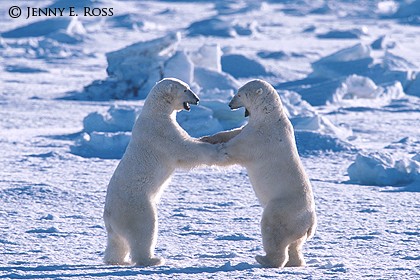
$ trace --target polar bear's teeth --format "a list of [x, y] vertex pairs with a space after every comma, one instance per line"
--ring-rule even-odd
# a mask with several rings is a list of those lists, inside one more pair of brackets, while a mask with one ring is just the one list
[[183, 105], [184, 109], [188, 111], [190, 110], [190, 106], [188, 102], [184, 102]]

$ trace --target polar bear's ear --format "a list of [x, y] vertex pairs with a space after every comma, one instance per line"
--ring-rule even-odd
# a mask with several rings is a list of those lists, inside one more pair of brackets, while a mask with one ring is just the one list
[[258, 88], [260, 89], [257, 89], [256, 93], [257, 95], [261, 95], [263, 93], [263, 89], [262, 88]]

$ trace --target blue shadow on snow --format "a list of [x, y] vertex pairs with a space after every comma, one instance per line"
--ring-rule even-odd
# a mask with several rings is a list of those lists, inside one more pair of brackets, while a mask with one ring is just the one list
[[8, 272], [10, 273], [1, 275], [0, 278], [15, 279], [24, 279], [61, 278], [59, 279], [68, 278], [97, 277], [117, 276], [116, 277], [147, 275], [158, 275], [189, 274], [212, 273], [232, 271], [238, 271], [251, 270], [255, 268], [262, 268], [258, 265], [251, 265], [247, 263], [240, 263], [233, 266], [228, 262], [219, 267], [197, 267], [175, 268], [171, 268], [167, 266], [157, 267], [155, 269], [149, 268], [118, 266], [90, 265], [60, 265], [40, 266], [32, 267], [18, 266], [0, 267], [0, 272]]

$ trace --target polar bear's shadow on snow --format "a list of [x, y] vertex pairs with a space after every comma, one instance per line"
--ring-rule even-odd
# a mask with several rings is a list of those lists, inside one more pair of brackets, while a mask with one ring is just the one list
[[[13, 276], [20, 279], [58, 278], [70, 278], [93, 277], [107, 277], [111, 276], [122, 277], [148, 275], [175, 275], [179, 274], [186, 275], [191, 275], [205, 273], [213, 273], [233, 271], [242, 271], [251, 270], [257, 268], [261, 268], [261, 266], [257, 264], [252, 265], [244, 262], [232, 266], [228, 260], [224, 265], [220, 266], [184, 267], [186, 268], [172, 268], [168, 266], [158, 266], [153, 268], [147, 267], [117, 266], [91, 265], [48, 265], [32, 267], [16, 266], [12, 266], [0, 268], [0, 271], [6, 272], [10, 272], [9, 276]], [[3, 276], [7, 277], [7, 274]]]

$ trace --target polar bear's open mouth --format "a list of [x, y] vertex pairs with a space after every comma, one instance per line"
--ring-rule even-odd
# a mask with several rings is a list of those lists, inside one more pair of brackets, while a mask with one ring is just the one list
[[251, 114], [250, 113], [246, 108], [245, 110], [245, 117], [247, 117]]
[[189, 103], [187, 102], [183, 102], [183, 108], [188, 111], [190, 111], [190, 107], [191, 108]]

